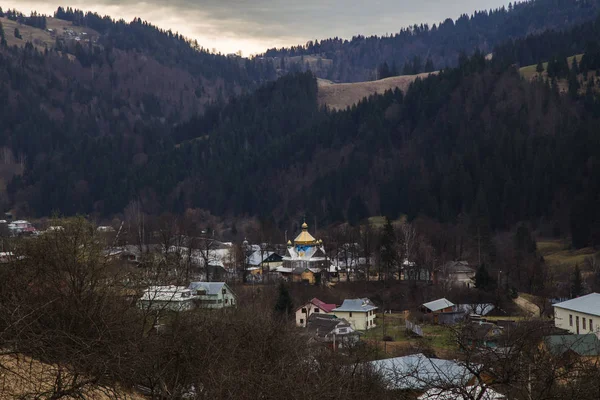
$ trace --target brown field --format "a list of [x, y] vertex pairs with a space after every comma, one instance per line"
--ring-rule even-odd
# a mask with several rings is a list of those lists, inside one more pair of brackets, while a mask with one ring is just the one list
[[538, 249], [540, 253], [544, 258], [548, 265], [555, 271], [571, 272], [575, 265], [583, 266], [587, 258], [593, 256], [598, 253], [594, 248], [585, 248], [577, 250], [570, 249], [567, 243], [565, 243], [559, 240], [553, 240], [549, 239], [545, 240], [542, 239], [537, 242]]
[[[411, 83], [418, 78], [424, 78], [430, 75], [430, 73], [424, 73], [416, 75], [409, 75], [392, 77], [380, 80], [354, 83], [349, 83], [335, 84], [330, 81], [321, 79], [318, 80], [319, 90], [318, 99], [320, 105], [326, 105], [333, 109], [339, 110], [344, 109], [357, 103], [364, 98], [377, 93], [381, 94], [388, 90], [398, 88], [404, 91], [408, 88]], [[431, 74], [436, 74], [436, 71]]]
[[[61, 374], [65, 382], [69, 382], [75, 377], [58, 366], [43, 363], [22, 355], [0, 356], [0, 399], [33, 399], [50, 398], [55, 389], [57, 374]], [[118, 389], [110, 389], [102, 388], [90, 383], [82, 388], [84, 398], [92, 400], [107, 400], [117, 398], [125, 400], [143, 400], [143, 396]], [[78, 396], [63, 395], [62, 399], [70, 399], [81, 398]]]
[[[18, 46], [24, 46], [26, 42], [31, 42], [39, 50], [46, 48], [52, 48], [55, 44], [57, 37], [66, 37], [65, 30], [68, 29], [74, 31], [76, 35], [81, 35], [83, 41], [83, 37], [95, 39], [100, 35], [97, 32], [89, 28], [74, 26], [68, 21], [52, 18], [47, 18], [47, 29], [53, 29], [52, 33], [48, 31], [17, 23], [6, 18], [0, 18], [2, 24], [4, 29], [6, 39], [9, 46], [17, 45]], [[14, 35], [15, 28], [18, 28], [23, 39], [17, 39]], [[82, 35], [84, 31], [87, 35]]]

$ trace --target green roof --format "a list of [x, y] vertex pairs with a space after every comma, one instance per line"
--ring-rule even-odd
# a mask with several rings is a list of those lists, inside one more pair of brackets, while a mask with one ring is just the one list
[[595, 334], [586, 334], [584, 335], [555, 335], [546, 337], [545, 342], [550, 352], [556, 355], [560, 355], [570, 350], [582, 356], [596, 356], [600, 355], [600, 341]]

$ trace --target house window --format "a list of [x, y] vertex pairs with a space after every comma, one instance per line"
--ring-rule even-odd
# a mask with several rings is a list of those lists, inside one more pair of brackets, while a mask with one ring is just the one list
[[300, 319], [300, 324], [303, 324], [304, 323], [304, 319]]
[[301, 313], [306, 314], [307, 312], [306, 308], [302, 308]]
[[225, 304], [228, 304], [228, 299], [225, 299]]
[[349, 317], [352, 317], [352, 312], [349, 312]]
[[319, 309], [317, 308], [315, 308], [314, 311], [315, 313], [319, 313]]
[[338, 331], [341, 333], [346, 333], [347, 331], [347, 329], [346, 328], [342, 328]]
[[222, 290], [222, 294], [225, 295], [226, 295], [227, 292], [225, 288], [223, 289]]
[[589, 330], [592, 331], [593, 331], [593, 320], [591, 319], [589, 319]]
[[571, 326], [572, 328], [573, 324], [573, 316], [571, 315], [569, 315], [569, 326]]
[[586, 327], [586, 318], [582, 318], [582, 327], [585, 331]]

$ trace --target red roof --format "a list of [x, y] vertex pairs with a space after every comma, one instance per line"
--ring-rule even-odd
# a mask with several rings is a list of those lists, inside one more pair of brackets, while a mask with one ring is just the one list
[[324, 311], [328, 313], [332, 312], [337, 306], [334, 304], [328, 304], [316, 298], [314, 298], [309, 302], [311, 303]]

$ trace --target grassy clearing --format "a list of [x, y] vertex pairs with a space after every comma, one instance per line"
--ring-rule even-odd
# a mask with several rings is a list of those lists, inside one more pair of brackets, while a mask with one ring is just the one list
[[[520, 74], [525, 78], [530, 80], [531, 79], [538, 76], [538, 73], [536, 72], [537, 64], [521, 67], [520, 70]], [[584, 54], [579, 54], [574, 56], [568, 57], [567, 60], [570, 66], [575, 57], [579, 63]], [[547, 70], [548, 62], [543, 63], [544, 71]], [[542, 72], [542, 76], [546, 76], [546, 72]]]
[[[421, 325], [423, 330], [424, 337], [421, 338], [406, 332], [404, 316], [400, 314], [385, 315], [385, 335], [383, 325], [383, 316], [378, 314], [376, 328], [369, 330], [363, 334], [362, 339], [373, 342], [377, 348], [387, 348], [387, 356], [392, 356], [396, 355], [403, 350], [414, 349], [430, 348], [437, 353], [445, 353], [457, 350], [457, 347], [452, 330], [447, 327], [439, 325]], [[388, 336], [394, 340], [384, 343], [382, 340], [384, 336]]]
[[[87, 32], [86, 38], [96, 38], [99, 36], [97, 32], [91, 29], [85, 27], [73, 26], [71, 22], [53, 18], [47, 18], [47, 29], [53, 30], [52, 35], [49, 31], [17, 23], [6, 18], [0, 18], [0, 22], [2, 23], [8, 45], [24, 46], [27, 42], [31, 42], [38, 50], [50, 49], [55, 45], [57, 37], [64, 37], [66, 29], [72, 30], [75, 34], [84, 36], [83, 32]], [[15, 28], [19, 29], [22, 39], [17, 39], [14, 35]]]
[[576, 250], [572, 250], [563, 242], [555, 240], [542, 240], [537, 242], [538, 249], [543, 256], [549, 266], [556, 270], [571, 270], [576, 265], [583, 265], [588, 257], [592, 256], [597, 253], [593, 248], [587, 248]]
[[[418, 78], [425, 78], [430, 75], [429, 73], [423, 73], [418, 75], [409, 75], [392, 77], [375, 81], [360, 82], [354, 83], [344, 83], [336, 84], [323, 80], [319, 80], [319, 87], [318, 96], [319, 104], [328, 106], [333, 109], [342, 110], [357, 103], [361, 100], [377, 93], [382, 94], [387, 90], [398, 88], [401, 90], [406, 91], [412, 82]], [[437, 74], [437, 72], [432, 72], [431, 74]]]

